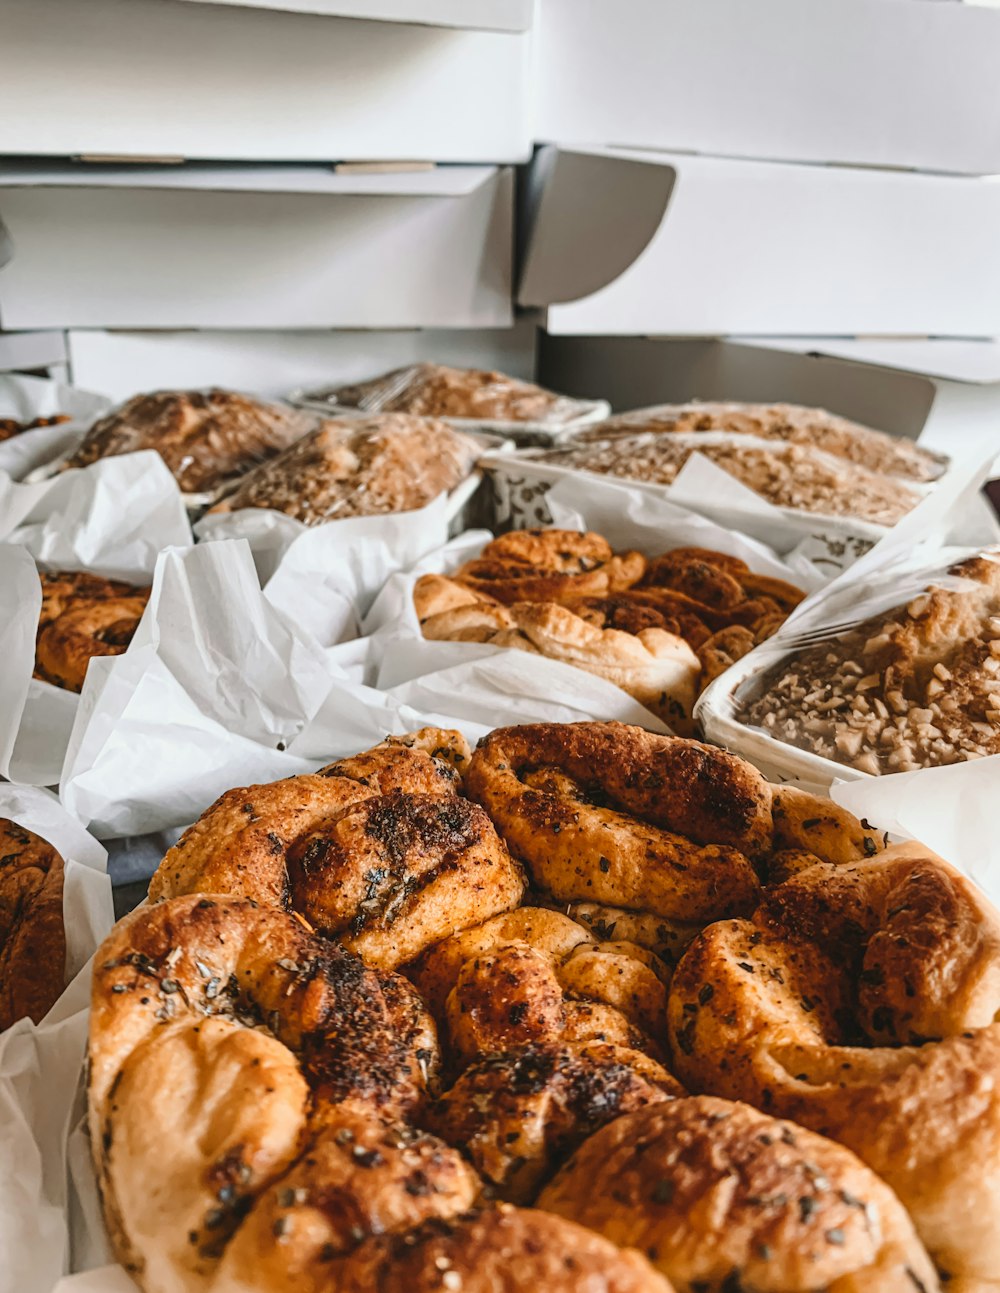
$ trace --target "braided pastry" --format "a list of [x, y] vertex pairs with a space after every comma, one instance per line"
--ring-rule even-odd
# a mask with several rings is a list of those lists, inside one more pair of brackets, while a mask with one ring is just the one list
[[[839, 1293], [931, 1293], [939, 1288], [937, 1277], [903, 1207], [887, 1186], [847, 1149], [791, 1123], [783, 1122], [743, 1105], [706, 1097], [662, 1101], [619, 1118], [587, 1140], [540, 1195], [537, 1205], [591, 1228], [617, 1244], [639, 1247], [680, 1290], [752, 1289], [757, 1293], [824, 1290]], [[610, 1193], [593, 1188], [601, 1180], [613, 1183]]]
[[990, 1283], [1000, 1270], [1000, 1023], [1000, 916], [967, 880], [920, 845], [898, 845], [870, 860], [806, 868], [767, 893], [752, 918], [718, 922], [696, 937], [677, 968], [670, 991], [669, 1014], [672, 1051], [679, 1076], [693, 1088], [742, 1099], [830, 1135], [852, 1149], [896, 1190], [940, 1269], [953, 1278]]
[[110, 656], [122, 654], [131, 642], [149, 597], [149, 590], [82, 572], [41, 575], [42, 601], [36, 645], [35, 677], [74, 692], [82, 690], [90, 659], [96, 656]]
[[0, 1032], [24, 1017], [39, 1022], [63, 992], [66, 946], [63, 910], [64, 861], [48, 842], [9, 819], [0, 819]]
[[298, 911], [316, 928], [364, 956], [367, 962], [389, 970], [413, 958], [422, 948], [450, 934], [457, 923], [472, 924], [518, 904], [523, 890], [523, 877], [483, 810], [454, 792], [469, 750], [459, 733], [427, 728], [410, 738], [391, 738], [372, 751], [284, 781], [232, 790], [221, 796], [164, 857], [149, 886], [152, 900], [193, 892], [227, 893]]

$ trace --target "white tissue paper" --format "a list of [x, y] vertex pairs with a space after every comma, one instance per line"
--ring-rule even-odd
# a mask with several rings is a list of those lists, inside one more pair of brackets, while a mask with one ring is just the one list
[[391, 574], [406, 567], [447, 542], [451, 506], [449, 497], [443, 494], [426, 506], [413, 511], [379, 516], [345, 518], [310, 527], [276, 510], [249, 508], [228, 514], [205, 515], [194, 528], [202, 540], [242, 538], [249, 544], [265, 594], [272, 604], [293, 618], [325, 647], [356, 637], [373, 600]]
[[14, 418], [21, 423], [55, 415], [69, 415], [70, 421], [50, 427], [40, 427], [17, 434], [0, 443], [0, 472], [5, 472], [14, 480], [20, 480], [31, 471], [62, 457], [76, 447], [93, 421], [111, 407], [111, 401], [104, 396], [48, 379], [16, 374], [2, 374], [0, 378], [0, 419]]
[[[449, 573], [478, 553], [490, 537], [488, 533], [471, 531], [389, 581], [365, 622], [375, 663], [374, 679], [378, 687], [395, 700], [450, 716], [458, 724], [474, 722], [486, 730], [509, 723], [615, 720], [637, 724], [657, 733], [670, 731], [660, 719], [613, 684], [570, 665], [528, 652], [473, 643], [425, 641], [413, 606], [413, 590], [418, 577], [427, 572]], [[635, 548], [652, 557], [679, 546], [702, 546], [742, 558], [756, 571], [801, 585], [817, 586], [822, 580], [814, 571], [809, 579], [790, 568], [763, 544], [639, 489], [623, 488], [565, 476], [550, 490], [546, 500], [555, 525], [573, 529], [592, 529], [608, 538], [616, 549]]]
[[149, 607], [129, 648], [123, 655], [92, 661], [67, 754], [59, 791], [64, 805], [101, 838], [140, 835], [183, 825], [197, 817], [219, 794], [232, 787], [297, 774], [374, 745], [391, 732], [405, 732], [440, 719], [373, 691], [336, 662], [337, 647], [330, 652], [263, 596], [248, 544], [239, 539], [164, 551], [157, 564]]
[[65, 813], [53, 795], [39, 788], [0, 784], [0, 814], [47, 839], [63, 855], [65, 871], [63, 907], [67, 941], [66, 974], [69, 986], [39, 1025], [23, 1019], [0, 1036], [0, 1288], [6, 1293], [48, 1293], [69, 1265], [69, 1229], [70, 1189], [67, 1177], [67, 1147], [79, 1118], [79, 1102], [86, 1044], [91, 956], [114, 922], [111, 889], [105, 870], [105, 850]]
[[162, 546], [191, 543], [191, 532], [176, 484], [156, 453], [146, 452], [109, 459], [37, 485], [18, 485], [0, 474], [0, 529], [7, 525], [5, 542], [0, 543], [0, 640], [5, 668], [0, 673], [0, 775], [32, 785], [53, 785], [58, 782], [69, 737], [79, 704], [77, 694], [33, 678], [35, 642], [41, 602], [36, 566], [52, 571], [86, 571], [147, 586]]

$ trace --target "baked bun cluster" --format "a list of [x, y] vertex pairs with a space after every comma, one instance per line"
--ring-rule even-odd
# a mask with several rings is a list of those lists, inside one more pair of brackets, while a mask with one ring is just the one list
[[398, 413], [324, 421], [281, 454], [247, 474], [232, 492], [211, 510], [219, 513], [253, 507], [279, 510], [310, 526], [346, 517], [406, 511], [423, 507], [443, 492], [453, 489], [468, 477], [481, 450], [474, 440], [439, 420]]
[[69, 414], [56, 414], [45, 416], [39, 416], [25, 420], [10, 418], [0, 418], [0, 443], [30, 430], [61, 425], [72, 420]]
[[512, 532], [494, 540], [450, 577], [428, 573], [418, 580], [414, 594], [415, 609], [426, 639], [475, 642], [526, 650], [579, 667], [619, 686], [682, 735], [693, 732], [692, 710], [699, 691], [736, 660], [775, 632], [804, 595], [789, 583], [753, 573], [740, 559], [700, 548], [680, 548], [651, 559], [633, 551], [616, 554], [606, 540], [596, 533], [554, 529]]
[[314, 424], [314, 419], [289, 407], [224, 389], [165, 391], [137, 395], [93, 424], [76, 451], [63, 463], [65, 468], [84, 467], [106, 457], [145, 450], [157, 451], [185, 493], [211, 492], [288, 447]]
[[0, 1032], [24, 1017], [40, 1022], [63, 990], [66, 952], [66, 942], [63, 911], [64, 862], [60, 855], [47, 841], [9, 819], [0, 819]]
[[885, 614], [868, 619], [851, 630], [791, 656], [768, 674], [758, 695], [743, 707], [743, 720], [761, 727], [776, 739], [874, 775], [960, 762], [1000, 753], [1000, 550], [994, 548], [950, 566], [946, 579]]
[[[721, 750], [612, 723], [501, 728], [471, 753], [456, 733], [427, 728], [311, 774], [224, 794], [163, 859], [147, 904], [119, 923], [95, 956], [88, 1119], [107, 1226], [115, 1252], [146, 1293], [174, 1290], [468, 1290], [813, 1293], [935, 1293], [942, 1286], [917, 1229], [956, 1278], [977, 1279], [993, 1259], [1000, 1223], [994, 1216], [992, 1022], [996, 916], [946, 866], [918, 849], [902, 856], [832, 803], [766, 782], [755, 769]], [[903, 929], [924, 949], [913, 981], [893, 940]], [[895, 1044], [869, 1046], [846, 1020]], [[975, 1205], [975, 1226], [962, 1230], [966, 1201]]]
[[809, 446], [877, 472], [926, 484], [940, 477], [948, 465], [948, 459], [909, 440], [878, 431], [822, 409], [788, 404], [766, 404], [696, 401], [691, 403], [646, 407], [619, 414], [571, 435], [572, 441], [582, 443], [625, 438], [639, 434], [722, 432]]
[[351, 408], [368, 413], [395, 412], [427, 417], [479, 421], [541, 423], [558, 427], [578, 417], [582, 406], [580, 402], [551, 392], [535, 384], [496, 371], [459, 368], [428, 362], [397, 369], [367, 381], [311, 392], [305, 397], [311, 402], [324, 402], [336, 407]]
[[82, 572], [40, 573], [42, 601], [36, 644], [35, 678], [76, 693], [82, 690], [90, 658], [122, 654], [131, 642], [149, 598], [150, 589]]

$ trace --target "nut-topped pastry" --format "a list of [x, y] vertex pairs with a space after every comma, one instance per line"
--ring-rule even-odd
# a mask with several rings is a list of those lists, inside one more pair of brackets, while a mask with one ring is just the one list
[[764, 728], [774, 738], [874, 775], [959, 762], [1000, 752], [1000, 550], [991, 550], [951, 566], [948, 586], [930, 586], [905, 605], [867, 620], [847, 633], [796, 654], [771, 673], [762, 693], [745, 707], [743, 720]]
[[822, 409], [789, 404], [765, 404], [693, 401], [685, 404], [652, 406], [623, 412], [572, 435], [573, 442], [617, 439], [643, 433], [691, 433], [718, 431], [810, 446], [876, 471], [921, 482], [936, 480], [946, 469], [949, 460], [904, 438], [878, 431]]
[[137, 395], [98, 421], [90, 429], [80, 445], [64, 464], [65, 468], [85, 467], [105, 457], [151, 449], [158, 452], [184, 492], [211, 491], [288, 447], [313, 425], [314, 419], [294, 409], [230, 391], [213, 389], [206, 391], [164, 391]]
[[327, 419], [284, 453], [247, 475], [232, 493], [213, 508], [212, 512], [231, 512], [246, 508], [269, 508], [288, 514], [306, 525], [314, 525], [346, 517], [402, 512], [423, 507], [443, 492], [453, 489], [469, 475], [479, 451], [473, 439], [436, 420], [401, 414], [387, 414], [361, 419]]

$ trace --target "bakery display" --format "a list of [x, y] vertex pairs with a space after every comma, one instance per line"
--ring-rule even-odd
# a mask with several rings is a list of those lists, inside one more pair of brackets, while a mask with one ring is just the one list
[[695, 938], [674, 973], [669, 1004], [671, 1051], [676, 1073], [690, 1089], [742, 1100], [817, 1130], [847, 1145], [891, 1186], [906, 1207], [943, 1277], [967, 1287], [989, 1287], [1000, 1268], [1000, 1029], [1000, 915], [969, 881], [921, 845], [895, 845], [876, 857], [839, 866], [813, 865], [765, 893], [753, 916], [715, 923]]
[[[905, 1287], [906, 1271], [936, 1291], [936, 1275], [893, 1191], [845, 1147], [737, 1103], [688, 1097], [671, 1045], [673, 980], [712, 930], [751, 919], [785, 875], [801, 882], [820, 866], [836, 875], [884, 855], [881, 838], [842, 810], [801, 790], [772, 786], [751, 766], [719, 749], [619, 724], [530, 725], [495, 730], [472, 752], [457, 733], [429, 728], [310, 773], [225, 793], [168, 851], [150, 887], [150, 902], [121, 921], [95, 956], [88, 1117], [105, 1218], [115, 1253], [146, 1293], [201, 1287], [234, 1290], [459, 1288], [484, 1293], [533, 1287], [653, 1290], [752, 1287], [764, 1290]], [[605, 1190], [582, 1189], [581, 1165], [619, 1153], [633, 1156]]]
[[10, 819], [0, 819], [0, 1032], [24, 1017], [39, 1022], [63, 991], [66, 953], [66, 940], [63, 912], [64, 860], [48, 842]]
[[12, 418], [0, 418], [0, 443], [31, 430], [61, 425], [71, 421], [71, 416], [67, 414], [56, 414], [45, 416], [39, 416], [24, 420]]
[[428, 417], [493, 422], [540, 423], [557, 427], [576, 420], [589, 405], [551, 392], [535, 384], [494, 371], [451, 367], [435, 363], [421, 363], [395, 370], [367, 381], [309, 392], [303, 398], [311, 404], [326, 404], [337, 409], [355, 409], [363, 413], [404, 413]]
[[322, 422], [283, 453], [247, 474], [232, 492], [213, 508], [212, 512], [231, 512], [246, 508], [268, 508], [281, 511], [309, 526], [347, 517], [407, 511], [423, 507], [443, 492], [451, 490], [468, 477], [480, 452], [474, 440], [440, 421], [406, 414], [388, 414], [358, 419], [329, 419]]
[[35, 677], [69, 691], [81, 692], [90, 659], [96, 656], [119, 655], [127, 649], [145, 609], [150, 590], [84, 572], [44, 573], [39, 574], [42, 586], [42, 601], [36, 645]]
[[314, 425], [315, 419], [287, 406], [222, 389], [161, 391], [137, 395], [95, 422], [73, 454], [63, 464], [64, 469], [84, 467], [106, 457], [146, 450], [157, 451], [185, 493], [211, 492], [288, 447]]
[[1000, 551], [989, 550], [950, 566], [947, 579], [934, 583], [907, 602], [787, 658], [763, 677], [757, 694], [742, 703], [741, 718], [779, 740], [874, 775], [954, 763], [1000, 752]]
[[643, 434], [722, 432], [813, 447], [876, 472], [920, 482], [930, 482], [940, 477], [948, 466], [948, 459], [907, 439], [869, 428], [822, 409], [789, 404], [761, 404], [712, 401], [641, 408], [618, 414], [572, 435], [573, 442], [605, 441]]
[[606, 540], [594, 533], [553, 529], [511, 532], [488, 543], [480, 556], [464, 564], [451, 576], [423, 574], [414, 588], [414, 604], [425, 639], [476, 642], [529, 651], [579, 667], [621, 687], [680, 734], [691, 734], [695, 696], [718, 674], [777, 630], [804, 595], [789, 583], [755, 574], [737, 558], [697, 548], [681, 548], [648, 560], [637, 552], [614, 553]]
[[645, 434], [580, 443], [543, 451], [531, 460], [540, 464], [592, 472], [647, 483], [671, 485], [693, 453], [700, 453], [774, 506], [812, 514], [849, 517], [884, 526], [892, 526], [921, 501], [921, 494], [900, 479], [822, 452], [806, 444], [754, 442], [748, 436], [731, 438]]

